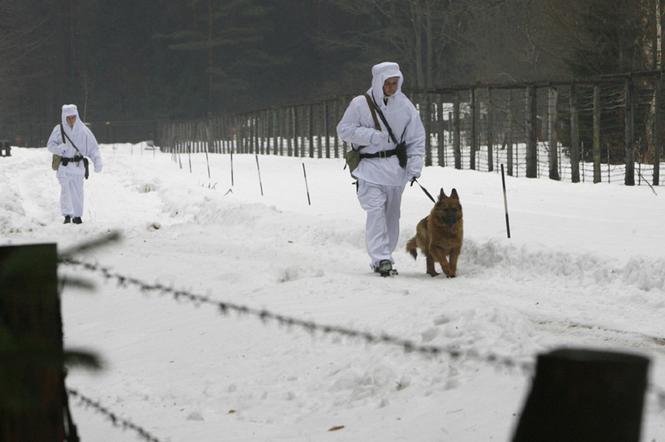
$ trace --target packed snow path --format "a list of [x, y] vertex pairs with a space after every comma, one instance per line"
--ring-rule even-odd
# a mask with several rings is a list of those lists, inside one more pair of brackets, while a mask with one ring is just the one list
[[[363, 236], [364, 216], [342, 161], [259, 156], [265, 196], [261, 197], [254, 155], [234, 155], [235, 186], [230, 190], [229, 155], [210, 155], [212, 179], [208, 180], [204, 154], [193, 155], [191, 175], [186, 155], [180, 168], [169, 155], [148, 150], [142, 145], [102, 145], [105, 169], [85, 182], [86, 206], [81, 226], [63, 225], [58, 209], [59, 187], [45, 149], [13, 149], [11, 158], [0, 158], [0, 234], [3, 244], [58, 242], [60, 250], [110, 231], [121, 230], [124, 241], [80, 257], [149, 283], [158, 282], [217, 299], [331, 325], [394, 335], [423, 344], [454, 347], [481, 355], [493, 353], [521, 362], [532, 361], [537, 353], [562, 345], [635, 351], [652, 357], [650, 382], [665, 387], [665, 202], [646, 187], [560, 183], [547, 180], [511, 179], [507, 181], [512, 239], [506, 239], [499, 174], [428, 167], [419, 181], [432, 192], [457, 188], [464, 209], [465, 239], [457, 279], [426, 276], [424, 258], [414, 261], [402, 247], [432, 203], [416, 186], [405, 191], [396, 264], [400, 275], [383, 279], [369, 271]], [[223, 316], [216, 309], [175, 302], [170, 296], [142, 295], [137, 288], [120, 288], [96, 274], [63, 265], [61, 274], [75, 274], [98, 281], [94, 295], [68, 288], [62, 296], [66, 346], [85, 346], [100, 352], [108, 365], [101, 375], [74, 371], [67, 383], [141, 425], [165, 441], [253, 440], [508, 441], [530, 383], [522, 372], [484, 364], [475, 359], [424, 358], [387, 345], [371, 345], [332, 336], [322, 338], [238, 315]], [[115, 429], [92, 411], [74, 407], [74, 417], [84, 440], [135, 441], [136, 435]], [[665, 415], [654, 395], [647, 396], [643, 440], [665, 441]], [[301, 162], [306, 164], [312, 205], [308, 206]]]

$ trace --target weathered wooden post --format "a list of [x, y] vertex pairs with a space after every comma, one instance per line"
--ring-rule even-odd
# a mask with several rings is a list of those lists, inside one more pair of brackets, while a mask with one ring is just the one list
[[[432, 124], [432, 103], [431, 98], [429, 93], [425, 94], [425, 99], [424, 104], [421, 104], [421, 110], [424, 110], [422, 118], [425, 120], [425, 132], [426, 136], [425, 141], [425, 166], [432, 166], [432, 148], [431, 144]], [[394, 135], [398, 137], [399, 133]]]
[[258, 119], [259, 149], [259, 154], [265, 155], [266, 151], [267, 130], [268, 124], [267, 114], [265, 110], [264, 110], [257, 113]]
[[470, 169], [475, 171], [476, 167], [476, 156], [478, 149], [478, 114], [477, 97], [476, 88], [472, 87], [470, 93], [471, 93], [470, 100], [471, 124], [471, 135], [470, 158]]
[[454, 130], [453, 142], [454, 156], [454, 164], [456, 169], [462, 169], [461, 154], [461, 136], [460, 105], [459, 94], [455, 92], [455, 99], [453, 108]]
[[663, 119], [665, 116], [662, 109], [663, 105], [663, 88], [662, 71], [661, 74], [658, 78], [656, 84], [655, 115], [655, 137], [653, 172], [653, 185], [659, 185], [660, 159], [664, 139], [663, 128], [664, 130]]
[[293, 140], [295, 139], [294, 108], [288, 108], [286, 113], [287, 127], [286, 133], [287, 141], [287, 156], [293, 156]]
[[282, 156], [284, 155], [284, 139], [287, 132], [286, 127], [287, 129], [287, 121], [286, 108], [277, 109], [278, 127], [279, 131], [278, 136], [278, 145], [279, 155]]
[[328, 102], [324, 100], [323, 107], [323, 125], [324, 123], [323, 131], [325, 138], [325, 158], [331, 158], [330, 145], [330, 134], [329, 121]]
[[[437, 149], [437, 164], [442, 167], [445, 167], [446, 163], [445, 156], [445, 131], [446, 127], [444, 123], [445, 110], [443, 104], [443, 97], [439, 96], [437, 101], [438, 111], [438, 123], [439, 121], [438, 133], [437, 140], [438, 138]], [[447, 122], [450, 123], [450, 120]]]
[[339, 98], [332, 102], [334, 106], [333, 115], [335, 119], [332, 126], [333, 127], [334, 139], [333, 144], [334, 154], [335, 158], [340, 158], [340, 151], [339, 138], [336, 129], [339, 119], [341, 119], [340, 110], [341, 106], [340, 105], [340, 100], [344, 98]]
[[526, 102], [527, 106], [526, 113], [527, 149], [526, 154], [526, 176], [530, 178], [537, 178], [537, 98], [535, 86], [527, 86], [526, 93]]
[[293, 106], [293, 117], [292, 121], [293, 127], [293, 153], [295, 157], [299, 157], [300, 155], [299, 131], [297, 106]]
[[583, 349], [558, 349], [538, 356], [536, 373], [512, 441], [521, 442], [639, 442], [640, 436], [644, 394], [647, 384], [648, 359], [641, 355]]
[[314, 143], [314, 125], [315, 105], [310, 103], [309, 110], [307, 119], [308, 129], [308, 154], [309, 158], [314, 158], [314, 152], [315, 148]]
[[488, 96], [487, 119], [487, 149], [488, 171], [490, 172], [494, 170], [494, 147], [493, 108], [494, 103], [493, 96], [493, 92], [492, 88], [488, 88]]
[[571, 172], [571, 179], [573, 183], [578, 183], [580, 180], [579, 166], [580, 158], [579, 131], [579, 114], [577, 104], [577, 91], [575, 83], [572, 83], [570, 87], [570, 150]]
[[593, 182], [597, 183], [601, 181], [601, 151], [600, 128], [601, 109], [600, 108], [600, 89], [598, 84], [594, 84], [593, 95], [593, 164]]
[[323, 119], [324, 117], [324, 110], [325, 102], [322, 102], [317, 105], [317, 118], [315, 121], [315, 129], [316, 137], [315, 135], [316, 142], [317, 158], [322, 158], [324, 153], [323, 150], [324, 149], [322, 132], [324, 129], [325, 123]]
[[60, 309], [60, 301], [57, 289], [57, 252], [55, 243], [37, 245], [9, 246], [0, 247], [0, 333], [2, 345], [10, 346], [1, 350], [11, 356], [0, 363], [0, 389], [3, 393], [0, 397], [0, 440], [7, 442], [42, 441], [64, 441], [63, 407], [64, 403], [62, 323]]
[[554, 87], [550, 87], [548, 90], [548, 107], [549, 139], [549, 153], [548, 157], [549, 161], [549, 178], [553, 180], [560, 180], [559, 168], [558, 147], [557, 125], [558, 121], [558, 90]]
[[250, 124], [251, 132], [251, 149], [250, 153], [254, 154], [259, 152], [259, 137], [258, 126], [259, 122], [258, 113], [252, 111], [251, 118], [251, 126]]
[[514, 142], [514, 125], [513, 102], [513, 93], [512, 88], [510, 91], [508, 107], [508, 130], [506, 151], [507, 159], [507, 173], [509, 176], [513, 176], [513, 166], [514, 154], [513, 150]]
[[634, 123], [633, 116], [634, 112], [633, 89], [633, 85], [632, 78], [626, 78], [624, 85], [624, 105], [625, 127], [625, 185], [635, 185], [635, 172], [634, 168], [635, 164], [634, 145]]

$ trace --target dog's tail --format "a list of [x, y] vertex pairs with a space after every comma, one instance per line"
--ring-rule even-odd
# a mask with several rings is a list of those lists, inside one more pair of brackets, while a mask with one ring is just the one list
[[406, 242], [406, 251], [410, 253], [415, 260], [417, 257], [417, 236], [415, 236]]

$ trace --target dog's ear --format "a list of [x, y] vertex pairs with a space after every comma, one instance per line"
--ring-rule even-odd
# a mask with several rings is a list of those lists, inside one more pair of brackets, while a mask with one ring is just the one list
[[447, 197], [446, 196], [446, 195], [442, 187], [440, 190], [440, 195], [439, 193], [438, 199], [439, 201]]
[[457, 192], [455, 188], [453, 188], [451, 194], [451, 198], [458, 199], [459, 201], [459, 197]]

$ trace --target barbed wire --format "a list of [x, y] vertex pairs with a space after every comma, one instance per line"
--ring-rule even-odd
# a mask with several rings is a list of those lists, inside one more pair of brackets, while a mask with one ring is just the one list
[[107, 280], [115, 280], [119, 287], [126, 288], [133, 286], [139, 289], [142, 293], [156, 293], [164, 295], [170, 295], [177, 301], [185, 300], [190, 302], [196, 306], [209, 305], [216, 307], [220, 314], [226, 315], [232, 312], [257, 318], [265, 324], [273, 321], [290, 329], [294, 327], [302, 329], [313, 335], [318, 332], [324, 335], [338, 335], [346, 338], [359, 339], [370, 345], [381, 344], [399, 347], [407, 354], [417, 354], [428, 357], [433, 357], [444, 355], [454, 360], [459, 360], [464, 357], [488, 364], [492, 366], [520, 370], [524, 375], [532, 374], [534, 365], [533, 361], [517, 361], [511, 358], [492, 353], [482, 354], [474, 350], [463, 350], [450, 346], [420, 345], [411, 340], [391, 335], [387, 333], [373, 333], [340, 326], [321, 324], [286, 315], [275, 313], [265, 309], [258, 309], [244, 305], [212, 299], [208, 296], [199, 295], [183, 290], [179, 290], [159, 283], [151, 284], [132, 277], [113, 272], [108, 268], [100, 265], [82, 261], [69, 257], [59, 257], [59, 264], [81, 267], [86, 270], [100, 274]]
[[79, 404], [87, 408], [90, 408], [103, 416], [115, 426], [125, 430], [130, 430], [134, 432], [144, 440], [150, 442], [160, 442], [162, 441], [142, 427], [126, 419], [120, 417], [115, 413], [103, 405], [98, 401], [92, 399], [82, 394], [75, 389], [67, 387], [66, 390], [69, 396], [77, 400]]

